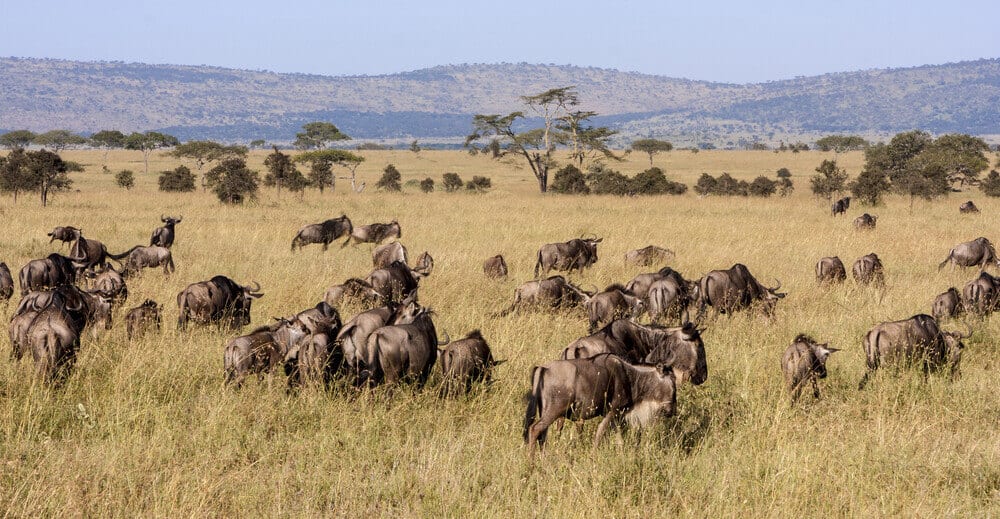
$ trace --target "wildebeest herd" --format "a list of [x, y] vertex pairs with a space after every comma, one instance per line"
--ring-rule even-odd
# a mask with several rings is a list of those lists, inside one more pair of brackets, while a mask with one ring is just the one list
[[[526, 444], [543, 446], [550, 425], [563, 418], [577, 420], [603, 416], [594, 440], [595, 446], [607, 431], [625, 425], [640, 427], [675, 412], [678, 386], [687, 381], [696, 386], [708, 381], [708, 367], [702, 333], [718, 315], [756, 309], [768, 320], [784, 295], [779, 280], [772, 287], [762, 283], [741, 262], [688, 280], [669, 265], [604, 288], [586, 289], [566, 277], [596, 264], [601, 237], [591, 236], [542, 245], [535, 256], [534, 278], [516, 287], [512, 302], [492, 315], [502, 319], [518, 311], [580, 309], [586, 314], [589, 334], [571, 341], [556, 360], [532, 368], [523, 427]], [[454, 397], [490, 381], [498, 361], [478, 328], [453, 341], [434, 324], [434, 311], [419, 302], [419, 283], [433, 273], [434, 259], [424, 251], [411, 266], [398, 221], [354, 227], [346, 214], [337, 218], [302, 227], [292, 240], [292, 250], [345, 238], [344, 243], [373, 243], [372, 272], [331, 286], [316, 305], [228, 340], [222, 351], [222, 376], [227, 385], [239, 388], [249, 376], [284, 373], [290, 388], [310, 384], [329, 387], [338, 378], [357, 388], [413, 382], [419, 388], [428, 383], [436, 363], [441, 366], [440, 395]], [[139, 245], [117, 255], [73, 226], [57, 227], [48, 236], [70, 244], [69, 255], [53, 253], [25, 264], [18, 274], [21, 299], [9, 323], [11, 358], [18, 361], [29, 351], [41, 379], [57, 385], [71, 373], [86, 327], [94, 334], [111, 328], [114, 309], [128, 298], [127, 280], [147, 268], [162, 267], [166, 276], [176, 271], [171, 250], [181, 217], [162, 217], [147, 246]], [[875, 370], [886, 365], [920, 365], [925, 373], [944, 369], [957, 378], [964, 340], [973, 332], [944, 331], [940, 321], [966, 313], [985, 316], [1000, 307], [1000, 280], [984, 270], [1000, 264], [992, 242], [982, 237], [955, 246], [939, 266], [978, 267], [978, 274], [960, 290], [952, 286], [933, 301], [931, 313], [877, 324], [862, 339], [868, 371], [858, 385], [863, 388]], [[177, 294], [177, 327], [183, 331], [190, 324], [212, 324], [234, 330], [250, 324], [252, 301], [263, 296], [259, 283], [244, 284], [221, 275], [189, 284]], [[807, 384], [819, 399], [818, 379], [826, 377], [828, 356], [839, 349], [800, 333], [785, 351], [779, 362], [793, 403]], [[163, 308], [149, 299], [125, 313], [128, 340], [161, 327]], [[851, 270], [856, 283], [885, 289], [885, 268], [875, 252], [857, 259]], [[640, 266], [661, 265], [676, 256], [672, 250], [652, 245], [626, 253], [625, 264]], [[848, 272], [838, 256], [820, 258], [815, 267], [817, 283], [827, 285], [845, 282]], [[504, 256], [497, 255], [482, 263], [485, 278], [504, 279], [511, 274]], [[0, 300], [13, 297], [14, 281], [7, 265], [0, 262]], [[874, 228], [875, 218], [866, 214], [855, 221], [856, 228]], [[835, 202], [832, 214], [846, 213], [850, 198]], [[360, 310], [344, 323], [339, 313], [349, 308]]]

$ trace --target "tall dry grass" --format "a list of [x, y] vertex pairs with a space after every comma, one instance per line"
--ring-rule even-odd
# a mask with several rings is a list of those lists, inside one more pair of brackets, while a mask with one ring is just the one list
[[[129, 345], [119, 320], [111, 334], [84, 343], [76, 369], [63, 389], [53, 390], [33, 382], [31, 362], [0, 362], [0, 510], [11, 516], [195, 516], [302, 515], [455, 516], [805, 516], [988, 516], [1000, 513], [1000, 448], [996, 318], [975, 322], [957, 383], [933, 375], [926, 383], [918, 373], [880, 374], [864, 392], [856, 389], [865, 368], [860, 338], [875, 323], [928, 311], [933, 295], [974, 277], [971, 271], [935, 270], [953, 244], [983, 235], [996, 240], [999, 203], [970, 192], [983, 214], [958, 215], [962, 195], [931, 203], [892, 198], [878, 209], [879, 227], [875, 232], [855, 233], [848, 218], [830, 218], [828, 205], [809, 196], [807, 179], [826, 153], [674, 152], [654, 159], [673, 178], [692, 184], [702, 171], [748, 179], [788, 166], [797, 191], [786, 199], [572, 197], [539, 195], [529, 172], [457, 152], [370, 152], [359, 174], [370, 186], [364, 193], [307, 193], [303, 199], [265, 189], [257, 204], [223, 208], [209, 193], [162, 194], [155, 191], [155, 175], [139, 175], [131, 193], [114, 187], [113, 176], [102, 174], [100, 152], [68, 152], [66, 157], [88, 164], [87, 173], [75, 174], [77, 192], [61, 194], [43, 211], [34, 198], [0, 199], [0, 258], [16, 270], [28, 260], [58, 249], [44, 234], [55, 225], [76, 224], [117, 252], [147, 240], [161, 213], [184, 215], [173, 251], [178, 271], [168, 279], [155, 270], [130, 283], [129, 307], [148, 297], [166, 305], [164, 330]], [[680, 389], [678, 415], [638, 438], [633, 435], [589, 449], [596, 422], [552, 436], [537, 464], [528, 464], [520, 431], [530, 367], [553, 359], [569, 341], [587, 332], [582, 312], [526, 313], [496, 320], [489, 315], [509, 303], [515, 285], [530, 278], [537, 246], [586, 233], [603, 236], [598, 264], [574, 280], [599, 286], [628, 280], [641, 270], [623, 266], [624, 252], [651, 243], [677, 251], [673, 266], [689, 278], [742, 261], [766, 284], [779, 277], [788, 293], [771, 322], [746, 314], [714, 319], [704, 334], [710, 374], [706, 385]], [[437, 324], [454, 337], [479, 327], [500, 359], [494, 386], [457, 401], [439, 401], [435, 391], [355, 394], [345, 388], [287, 394], [280, 376], [233, 391], [222, 385], [222, 346], [232, 334], [206, 329], [177, 333], [175, 296], [186, 284], [219, 274], [262, 284], [267, 295], [253, 304], [254, 324], [314, 305], [327, 286], [370, 271], [370, 246], [289, 251], [297, 228], [344, 212], [356, 223], [399, 219], [410, 254], [431, 251], [437, 267], [421, 288], [421, 300], [437, 311]], [[821, 400], [789, 405], [779, 370], [780, 354], [800, 331], [844, 349], [831, 358]], [[383, 166], [395, 162], [406, 181], [451, 172], [492, 176], [495, 188], [485, 195], [407, 192], [387, 195], [370, 190]], [[874, 250], [887, 266], [887, 291], [863, 289], [851, 282], [825, 290], [815, 287], [813, 266], [818, 257], [837, 254], [847, 263]], [[512, 275], [505, 283], [484, 280], [480, 263], [497, 252], [507, 256]], [[139, 154], [112, 151], [108, 168], [143, 170]], [[647, 166], [646, 156], [632, 156], [619, 168], [633, 175]], [[863, 159], [855, 152], [838, 158], [855, 175]], [[174, 166], [177, 161], [154, 157], [151, 172]], [[262, 170], [260, 152], [250, 162]]]

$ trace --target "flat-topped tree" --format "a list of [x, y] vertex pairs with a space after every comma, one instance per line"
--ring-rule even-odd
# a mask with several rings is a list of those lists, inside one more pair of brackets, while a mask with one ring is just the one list
[[333, 191], [336, 177], [332, 171], [332, 166], [335, 165], [347, 168], [352, 174], [348, 177], [341, 177], [351, 180], [352, 189], [356, 190], [355, 182], [356, 178], [355, 173], [356, 167], [365, 161], [364, 157], [355, 154], [344, 150], [334, 149], [324, 149], [304, 152], [297, 155], [293, 158], [294, 162], [310, 164], [309, 178], [313, 185], [319, 188], [321, 193], [327, 184]]
[[650, 164], [651, 168], [653, 164], [653, 156], [661, 152], [668, 152], [673, 150], [673, 144], [667, 141], [650, 138], [635, 140], [631, 145], [631, 150], [648, 154]]
[[119, 149], [125, 147], [126, 137], [121, 131], [115, 130], [102, 130], [91, 135], [90, 140], [91, 145], [104, 150], [103, 161], [102, 165], [106, 166], [108, 153], [112, 149]]
[[0, 135], [0, 145], [10, 150], [26, 147], [33, 141], [37, 134], [28, 130], [14, 130]]
[[303, 131], [296, 134], [296, 138], [293, 144], [297, 149], [309, 150], [314, 149], [324, 149], [331, 143], [343, 140], [350, 140], [349, 136], [341, 132], [334, 124], [326, 122], [313, 122], [303, 125]]
[[148, 131], [144, 133], [134, 132], [126, 137], [125, 148], [132, 150], [138, 150], [142, 152], [144, 161], [144, 173], [148, 174], [148, 158], [152, 150], [180, 145], [179, 139], [171, 135], [152, 131]]
[[624, 160], [609, 149], [609, 141], [617, 132], [606, 127], [595, 127], [587, 125], [590, 119], [598, 114], [592, 111], [575, 111], [566, 114], [558, 119], [557, 128], [566, 134], [569, 139], [572, 150], [570, 154], [571, 159], [576, 160], [579, 168], [583, 168], [583, 163], [589, 154], [598, 154], [606, 158], [616, 161]]
[[234, 145], [228, 146], [209, 140], [193, 140], [182, 144], [176, 145], [172, 151], [166, 153], [166, 155], [177, 158], [193, 160], [199, 174], [204, 166], [228, 158], [246, 158], [248, 151], [247, 147], [239, 145]]
[[87, 143], [87, 139], [68, 130], [62, 129], [56, 129], [35, 136], [33, 143], [58, 153], [72, 146], [81, 145]]

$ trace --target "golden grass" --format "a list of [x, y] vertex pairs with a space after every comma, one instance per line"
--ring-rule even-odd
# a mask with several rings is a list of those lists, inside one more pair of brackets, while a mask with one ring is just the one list
[[[303, 199], [265, 189], [256, 204], [222, 208], [210, 193], [160, 194], [135, 152], [111, 152], [109, 168], [137, 171], [137, 187], [129, 193], [114, 187], [113, 176], [101, 174], [101, 152], [66, 152], [65, 157], [88, 164], [87, 172], [75, 175], [77, 192], [59, 194], [44, 211], [34, 197], [0, 199], [0, 258], [17, 271], [26, 261], [59, 248], [44, 236], [55, 225], [76, 224], [117, 252], [147, 240], [161, 213], [185, 215], [173, 250], [178, 272], [168, 279], [155, 270], [130, 283], [130, 307], [149, 297], [166, 305], [164, 331], [128, 345], [120, 321], [109, 335], [84, 342], [77, 368], [64, 388], [55, 391], [33, 383], [31, 362], [0, 362], [0, 509], [13, 516], [318, 516], [592, 516], [987, 516], [1000, 514], [1000, 449], [996, 317], [975, 323], [976, 334], [967, 343], [962, 379], [952, 384], [935, 375], [925, 384], [918, 373], [881, 374], [861, 393], [855, 388], [865, 369], [860, 339], [873, 324], [928, 311], [932, 296], [973, 277], [973, 271], [935, 270], [952, 245], [983, 235], [995, 240], [1000, 203], [973, 193], [930, 203], [891, 198], [884, 208], [851, 208], [848, 218], [830, 218], [828, 205], [808, 195], [808, 176], [829, 153], [673, 152], [653, 159], [672, 178], [691, 184], [702, 171], [748, 179], [788, 166], [797, 187], [792, 198], [766, 200], [681, 197], [638, 198], [541, 196], [529, 172], [458, 152], [368, 152], [359, 174], [370, 186], [364, 193], [307, 193]], [[678, 415], [644, 435], [606, 442], [597, 452], [589, 447], [596, 423], [554, 434], [534, 467], [527, 462], [520, 430], [530, 367], [553, 359], [569, 341], [587, 332], [583, 313], [529, 313], [496, 320], [489, 315], [509, 303], [515, 285], [529, 278], [538, 245], [588, 233], [604, 236], [596, 266], [575, 279], [586, 286], [626, 281], [641, 271], [622, 265], [625, 251], [654, 243], [678, 252], [674, 266], [689, 278], [742, 261], [765, 283], [779, 277], [788, 291], [772, 323], [746, 314], [715, 319], [705, 333], [710, 375], [705, 385], [680, 389]], [[253, 305], [254, 324], [314, 305], [327, 286], [370, 271], [370, 246], [288, 251], [297, 228], [344, 212], [358, 224], [399, 218], [410, 254], [431, 251], [437, 267], [421, 288], [421, 300], [436, 309], [438, 327], [455, 337], [480, 327], [502, 364], [493, 387], [456, 401], [440, 401], [433, 390], [354, 395], [349, 391], [287, 393], [279, 376], [234, 392], [222, 386], [222, 345], [232, 334], [206, 329], [177, 333], [175, 296], [186, 284], [220, 274], [262, 284], [266, 295]], [[778, 366], [782, 351], [800, 331], [844, 349], [831, 358], [821, 400], [789, 405]], [[491, 176], [496, 188], [484, 195], [406, 192], [388, 195], [371, 190], [383, 166], [395, 162], [406, 181], [453, 171], [468, 179], [475, 174]], [[853, 285], [818, 289], [812, 271], [818, 257], [837, 254], [847, 263], [874, 250], [887, 266], [885, 294]], [[497, 252], [506, 255], [512, 275], [505, 283], [484, 280], [481, 261]], [[880, 215], [876, 232], [856, 233], [849, 219], [865, 210]], [[648, 166], [647, 157], [634, 155], [618, 167], [631, 175]], [[974, 197], [982, 216], [958, 215], [957, 205]], [[854, 152], [838, 158], [854, 175], [863, 157]], [[175, 160], [152, 157], [150, 172], [176, 166]], [[264, 153], [256, 152], [250, 163], [261, 171]]]

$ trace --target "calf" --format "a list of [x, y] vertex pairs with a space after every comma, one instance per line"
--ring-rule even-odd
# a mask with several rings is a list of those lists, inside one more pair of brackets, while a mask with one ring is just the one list
[[785, 351], [781, 360], [781, 366], [783, 371], [787, 390], [790, 392], [793, 404], [798, 399], [804, 386], [808, 383], [812, 384], [814, 397], [818, 399], [820, 395], [817, 379], [825, 378], [827, 375], [826, 362], [829, 355], [839, 350], [835, 348], [830, 348], [827, 343], [820, 344], [807, 335], [799, 334], [792, 343]]
[[129, 310], [125, 318], [127, 338], [130, 341], [145, 333], [149, 327], [155, 326], [158, 332], [161, 327], [161, 307], [154, 301], [147, 299], [140, 305]]
[[504, 258], [502, 255], [497, 255], [486, 260], [483, 265], [484, 274], [489, 278], [496, 279], [505, 279], [508, 274], [508, 268]]
[[954, 287], [950, 287], [948, 290], [936, 296], [932, 304], [932, 314], [936, 319], [940, 319], [954, 317], [960, 314], [964, 310], [958, 290]]
[[859, 230], [866, 230], [875, 229], [876, 223], [878, 217], [867, 213], [864, 214], [856, 218], [853, 223], [855, 228]]
[[833, 203], [832, 208], [832, 216], [836, 216], [839, 214], [845, 214], [850, 205], [851, 197], [845, 197], [840, 199]]
[[962, 203], [959, 209], [961, 213], [971, 213], [975, 214], [980, 212], [979, 208], [970, 200]]
[[838, 256], [821, 258], [816, 265], [816, 276], [818, 284], [835, 283], [842, 283], [846, 278], [846, 268]]
[[548, 428], [558, 419], [563, 417], [573, 420], [584, 420], [600, 416], [604, 417], [597, 429], [594, 441], [595, 449], [609, 428], [627, 424], [640, 428], [650, 424], [655, 417], [673, 415], [676, 402], [676, 387], [673, 372], [668, 366], [643, 366], [633, 365], [614, 355], [602, 354], [591, 358], [553, 361], [543, 366], [532, 368], [531, 389], [527, 397], [528, 402], [524, 421], [523, 436], [532, 454], [535, 446], [544, 447]]
[[857, 283], [864, 285], [874, 284], [879, 287], [884, 287], [885, 283], [883, 265], [876, 253], [871, 253], [856, 260], [851, 271]]
[[585, 304], [589, 320], [589, 333], [595, 332], [598, 328], [606, 325], [619, 318], [638, 318], [645, 309], [645, 302], [641, 299], [626, 291], [624, 287], [618, 284], [607, 286], [604, 292], [599, 293], [589, 298]]
[[448, 397], [471, 391], [473, 383], [490, 383], [492, 369], [502, 362], [494, 359], [488, 345], [478, 329], [472, 331], [464, 338], [448, 344], [440, 353], [443, 378], [441, 389], [441, 397]]

